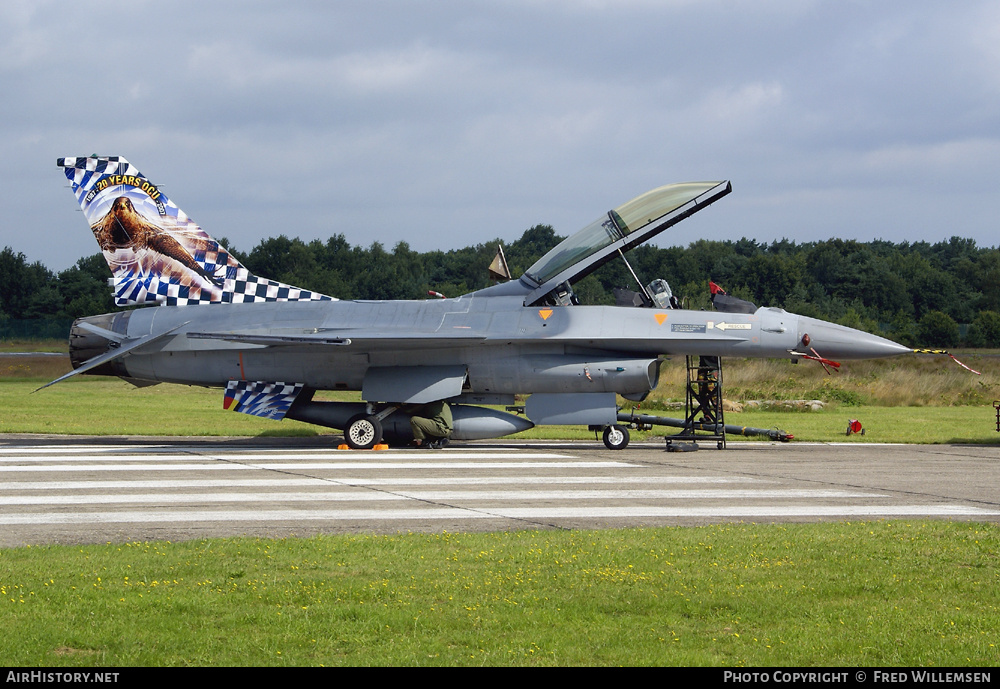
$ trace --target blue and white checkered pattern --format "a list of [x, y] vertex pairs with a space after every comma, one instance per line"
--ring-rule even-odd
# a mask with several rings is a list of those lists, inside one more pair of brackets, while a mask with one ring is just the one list
[[288, 384], [281, 382], [243, 381], [229, 381], [226, 388], [224, 403], [224, 408], [230, 410], [250, 415], [278, 420], [283, 418], [299, 393], [303, 388], [303, 384]]
[[71, 183], [79, 201], [83, 206], [83, 199], [101, 177], [115, 175], [126, 175], [138, 177], [142, 177], [141, 173], [125, 159], [120, 157], [73, 157], [57, 159], [57, 165], [64, 168], [67, 177]]
[[117, 305], [156, 303], [167, 305], [190, 305], [224, 303], [249, 303], [291, 301], [329, 301], [331, 297], [253, 275], [152, 184], [132, 165], [122, 157], [70, 157], [58, 159], [57, 164], [62, 167], [91, 226], [101, 220], [115, 198], [125, 195], [131, 199], [136, 209], [145, 219], [173, 237], [205, 272], [223, 283], [220, 287], [167, 257], [145, 248], [105, 250], [105, 257], [114, 275], [114, 292]]

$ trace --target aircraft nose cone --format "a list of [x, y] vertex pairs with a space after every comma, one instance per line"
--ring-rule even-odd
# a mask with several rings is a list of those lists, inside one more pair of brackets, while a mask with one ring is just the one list
[[[910, 353], [912, 349], [882, 337], [851, 328], [807, 317], [799, 317], [799, 334], [801, 346], [814, 348], [822, 357], [833, 359], [863, 359], [887, 357]], [[808, 344], [805, 343], [808, 335]]]

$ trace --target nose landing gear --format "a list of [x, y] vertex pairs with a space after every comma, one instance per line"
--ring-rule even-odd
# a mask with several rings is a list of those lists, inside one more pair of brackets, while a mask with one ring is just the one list
[[620, 450], [624, 449], [628, 446], [630, 439], [629, 431], [626, 427], [618, 425], [612, 425], [605, 428], [603, 434], [603, 441], [606, 447], [610, 450]]

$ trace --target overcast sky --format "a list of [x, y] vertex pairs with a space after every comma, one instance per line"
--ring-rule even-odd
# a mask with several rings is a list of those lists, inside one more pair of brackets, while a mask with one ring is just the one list
[[124, 155], [209, 233], [246, 252], [263, 238], [283, 234], [308, 240], [342, 232], [352, 245], [409, 243], [415, 250], [447, 250], [500, 238], [512, 242], [533, 224], [548, 223], [565, 236], [647, 189], [678, 181], [730, 179], [734, 194], [660, 237], [659, 245], [687, 244], [697, 238], [814, 241], [833, 237], [937, 242], [958, 234], [997, 247], [1000, 170], [1000, 3], [994, 1], [734, 0], [374, 0], [326, 2], [63, 2], [33, 2], [0, 4], [0, 142], [6, 162], [0, 170], [3, 245], [61, 271], [98, 248], [55, 161], [58, 156]]

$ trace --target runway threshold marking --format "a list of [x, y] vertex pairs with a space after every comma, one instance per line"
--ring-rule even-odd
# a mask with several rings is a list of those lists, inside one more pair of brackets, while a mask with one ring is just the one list
[[[48, 475], [115, 472], [127, 477], [138, 472], [190, 472], [196, 476], [221, 471], [269, 471], [289, 473], [262, 478], [97, 479], [3, 480], [0, 485], [0, 525], [219, 523], [339, 522], [452, 521], [493, 519], [554, 523], [558, 520], [666, 519], [865, 518], [934, 516], [975, 518], [997, 516], [1000, 512], [955, 504], [905, 505], [884, 504], [893, 497], [879, 492], [767, 487], [777, 481], [745, 477], [659, 474], [671, 469], [622, 461], [580, 459], [569, 451], [556, 453], [505, 449], [370, 452], [297, 451], [214, 447], [180, 448], [166, 444], [137, 455], [135, 446], [92, 447], [3, 448], [0, 475], [35, 473]], [[712, 499], [725, 504], [710, 506], [670, 503]], [[462, 472], [461, 476], [426, 476], [431, 471]], [[86, 508], [120, 505], [121, 509], [86, 512]], [[873, 504], [820, 504], [816, 503], [865, 500]], [[547, 469], [559, 474], [548, 476], [523, 473]], [[277, 503], [302, 505], [294, 508], [267, 507]], [[331, 472], [322, 476], [306, 476], [304, 472]], [[734, 505], [734, 501], [771, 503]], [[316, 488], [315, 492], [287, 488]], [[229, 509], [237, 502], [245, 508]]]

